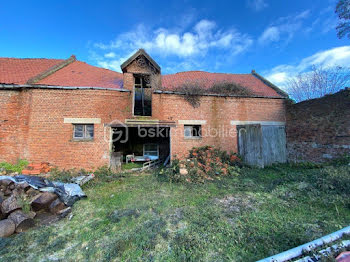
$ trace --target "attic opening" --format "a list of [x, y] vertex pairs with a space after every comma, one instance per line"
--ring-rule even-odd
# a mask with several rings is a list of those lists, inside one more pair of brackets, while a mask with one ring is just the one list
[[152, 89], [151, 85], [150, 76], [148, 75], [134, 75], [134, 109], [133, 111], [135, 116], [151, 116], [152, 114]]

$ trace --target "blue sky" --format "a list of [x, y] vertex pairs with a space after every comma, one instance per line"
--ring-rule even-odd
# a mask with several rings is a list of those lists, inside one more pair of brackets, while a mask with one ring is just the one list
[[10, 57], [67, 58], [74, 53], [79, 60], [98, 66], [120, 71], [120, 64], [139, 48], [143, 48], [161, 65], [163, 74], [192, 70], [202, 70], [211, 72], [248, 73], [254, 69], [278, 85], [283, 86], [286, 79], [298, 73], [309, 70], [312, 65], [350, 65], [350, 40], [346, 39], [339, 40], [336, 36], [335, 27], [338, 19], [334, 13], [335, 0], [286, 0], [282, 0], [190, 1], [138, 1], [134, 0], [122, 1], [78, 1], [74, 0], [38, 1], [0, 1], [1, 14], [0, 29], [0, 57]]

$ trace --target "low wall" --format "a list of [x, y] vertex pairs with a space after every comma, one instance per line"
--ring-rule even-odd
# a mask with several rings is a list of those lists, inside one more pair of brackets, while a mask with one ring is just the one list
[[350, 154], [350, 89], [345, 89], [335, 94], [294, 104], [287, 105], [287, 121], [286, 126], [288, 159], [292, 162], [304, 161], [319, 162], [323, 162], [343, 156], [345, 154]]

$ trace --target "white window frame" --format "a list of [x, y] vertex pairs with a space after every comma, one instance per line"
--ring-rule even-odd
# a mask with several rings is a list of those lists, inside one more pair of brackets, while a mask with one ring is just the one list
[[[156, 152], [157, 154], [158, 159], [159, 157], [159, 144], [149, 143], [147, 143], [143, 145], [143, 156], [146, 156], [146, 152]], [[145, 145], [156, 145], [157, 149], [156, 151], [146, 151], [145, 147], [147, 146]], [[153, 156], [152, 154], [151, 156]]]
[[[94, 140], [95, 133], [95, 129], [94, 124], [85, 124], [76, 123], [78, 124], [73, 124], [73, 140], [77, 140], [82, 141], [82, 140], [89, 141]], [[77, 126], [83, 126], [83, 131], [82, 129], [83, 135], [82, 137], [76, 137], [76, 130]], [[92, 126], [93, 130], [92, 137], [90, 137], [87, 126]]]

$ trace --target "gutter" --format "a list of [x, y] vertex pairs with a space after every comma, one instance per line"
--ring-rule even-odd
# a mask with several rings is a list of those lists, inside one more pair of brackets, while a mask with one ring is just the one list
[[11, 90], [17, 90], [29, 88], [32, 89], [55, 89], [74, 90], [106, 90], [122, 92], [132, 92], [129, 90], [125, 89], [113, 88], [93, 87], [84, 87], [64, 86], [57, 86], [41, 85], [37, 85], [19, 84], [21, 85], [13, 84], [0, 84], [0, 89]]
[[311, 251], [317, 247], [321, 246], [325, 244], [330, 243], [341, 238], [344, 234], [350, 234], [350, 226], [349, 226], [342, 229], [325, 236], [315, 240], [299, 246], [281, 253], [258, 261], [256, 262], [281, 262], [293, 259], [298, 257], [304, 254], [305, 251]]
[[[262, 96], [249, 96], [233, 95], [215, 94], [205, 93], [207, 94], [202, 94], [198, 95], [194, 94], [193, 96], [205, 96], [218, 97], [222, 97], [227, 98], [225, 97], [243, 98], [256, 98], [281, 99], [286, 99], [286, 97], [280, 97]], [[155, 94], [165, 94], [182, 95], [187, 95], [186, 93], [182, 92], [174, 91], [156, 90], [152, 92]]]

